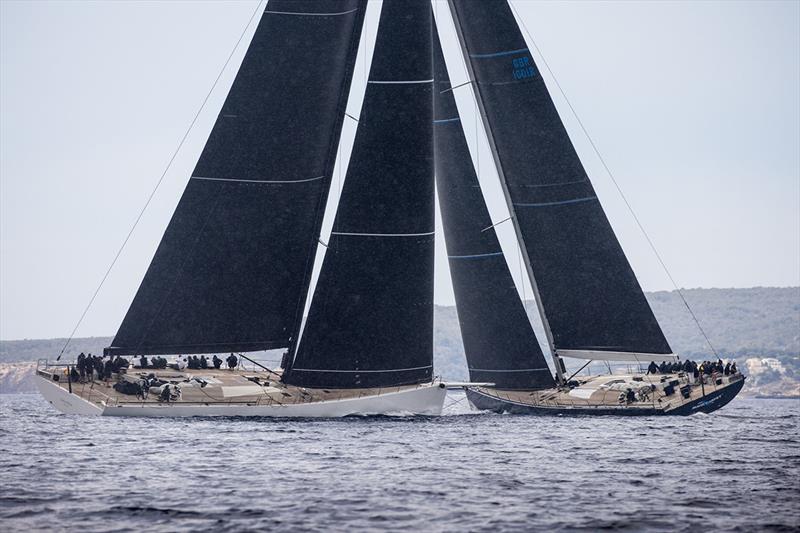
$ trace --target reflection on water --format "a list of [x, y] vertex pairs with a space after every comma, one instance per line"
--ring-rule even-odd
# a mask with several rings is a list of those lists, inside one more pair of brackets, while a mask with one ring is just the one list
[[470, 412], [461, 394], [448, 397], [448, 416], [436, 418], [354, 418], [333, 420], [85, 418], [58, 414], [36, 395], [0, 395], [0, 522], [2, 530], [71, 529], [91, 531], [160, 529], [179, 530], [222, 530], [271, 529], [285, 530], [376, 529], [473, 530], [520, 529], [677, 529], [789, 530], [800, 525], [800, 402], [792, 400], [736, 400], [716, 414], [658, 418], [525, 417]]

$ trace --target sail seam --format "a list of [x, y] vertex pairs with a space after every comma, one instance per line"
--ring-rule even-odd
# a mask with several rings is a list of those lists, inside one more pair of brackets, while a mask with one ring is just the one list
[[425, 80], [369, 80], [368, 83], [371, 84], [414, 84], [431, 83], [435, 80], [431, 79]]
[[409, 233], [405, 234], [395, 233], [368, 233], [346, 232], [331, 232], [331, 235], [350, 236], [359, 236], [382, 237], [406, 237], [423, 236], [427, 236], [434, 235], [435, 231], [424, 233]]
[[309, 12], [287, 12], [281, 11], [265, 10], [265, 13], [270, 14], [286, 15], [307, 16], [337, 16], [349, 14], [356, 12], [359, 8], [355, 8], [348, 11], [340, 12], [321, 13]]
[[298, 180], [254, 180], [248, 179], [226, 178], [214, 178], [208, 177], [192, 176], [191, 179], [210, 181], [237, 182], [267, 184], [282, 184], [303, 183], [320, 180], [325, 178], [325, 175], [311, 178]]
[[483, 254], [463, 255], [448, 255], [448, 259], [474, 259], [478, 258], [491, 257], [502, 256], [504, 252], [500, 251], [501, 252], [487, 253]]
[[540, 368], [518, 369], [487, 369], [473, 368], [469, 368], [470, 371], [491, 372], [525, 372], [546, 371], [550, 372], [548, 367], [542, 367]]
[[489, 58], [505, 56], [529, 51], [528, 47], [520, 49], [498, 52], [494, 53], [480, 54], [470, 54], [470, 57], [479, 59], [484, 58]]
[[587, 202], [597, 200], [597, 196], [591, 196], [593, 197], [580, 198], [568, 200], [551, 202], [535, 203], [516, 203], [513, 205], [520, 207], [542, 207], [562, 205], [572, 204], [579, 203]]
[[292, 371], [315, 372], [347, 373], [371, 373], [394, 372], [421, 370], [432, 368], [433, 365], [428, 365], [426, 366], [409, 368], [397, 369], [375, 370], [343, 370], [321, 369], [314, 369], [292, 368]]
[[526, 188], [540, 188], [551, 187], [564, 186], [582, 183], [586, 183], [590, 180], [583, 178], [585, 179], [576, 180], [565, 182], [559, 182], [541, 184], [521, 185], [515, 185], [515, 187]]

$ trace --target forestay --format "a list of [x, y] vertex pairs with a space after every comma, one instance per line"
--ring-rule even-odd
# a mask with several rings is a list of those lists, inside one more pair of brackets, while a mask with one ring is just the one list
[[306, 291], [327, 196], [366, 5], [366, 0], [270, 0], [204, 149], [149, 268], [108, 353], [125, 354], [154, 354], [260, 350], [289, 346], [302, 295]]
[[450, 82], [437, 32], [434, 32], [435, 119], [434, 126], [436, 181], [459, 323], [471, 381], [493, 383], [501, 389], [542, 389], [554, 386], [553, 379], [513, 281], [489, 214], [471, 158]]
[[564, 127], [506, 0], [449, 0], [485, 125], [521, 243], [525, 249], [545, 320], [552, 335], [552, 343], [557, 353], [567, 355], [570, 351], [605, 352], [612, 359], [614, 353], [637, 353], [646, 358], [670, 354], [671, 350], [649, 306]]
[[432, 119], [431, 10], [429, 0], [384, 0], [373, 58], [361, 116], [333, 228], [305, 326], [294, 361], [285, 372], [284, 381], [293, 385], [333, 388], [383, 387], [428, 382], [432, 380], [434, 219], [434, 196]]

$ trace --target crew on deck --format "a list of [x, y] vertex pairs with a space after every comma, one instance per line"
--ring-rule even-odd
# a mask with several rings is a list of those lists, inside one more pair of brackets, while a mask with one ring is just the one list
[[220, 369], [220, 368], [222, 364], [223, 360], [220, 358], [215, 354], [214, 353], [212, 360], [213, 365], [215, 369]]
[[671, 374], [683, 372], [697, 380], [702, 376], [708, 376], [721, 375], [730, 376], [734, 375], [738, 372], [735, 361], [729, 361], [725, 364], [720, 358], [716, 362], [708, 361], [704, 361], [698, 365], [695, 361], [686, 360], [682, 363], [678, 362], [670, 363], [664, 361], [659, 365], [652, 361], [648, 366], [646, 374]]
[[226, 360], [227, 364], [228, 364], [229, 370], [233, 370], [238, 364], [238, 358], [232, 353], [231, 353]]

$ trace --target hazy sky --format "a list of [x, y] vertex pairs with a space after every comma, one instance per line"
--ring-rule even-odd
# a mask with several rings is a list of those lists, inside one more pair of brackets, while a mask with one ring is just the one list
[[[679, 284], [685, 287], [736, 287], [800, 285], [800, 2], [548, 2], [512, 1]], [[0, 339], [68, 336], [255, 8], [257, 0], [214, 2], [20, 2], [1, 0], [0, 5]], [[252, 26], [77, 335], [113, 335], [124, 315], [183, 190], [246, 48]], [[671, 289], [669, 282], [558, 93], [555, 100], [620, 239], [645, 290]], [[480, 147], [480, 176], [495, 222], [506, 217], [482, 130], [476, 129], [469, 89], [456, 95], [471, 145]], [[467, 80], [445, 3], [438, 0], [436, 8], [453, 83]], [[366, 45], [362, 46], [349, 110], [357, 114], [364, 85], [364, 53], [372, 46], [380, 2], [370, 4]], [[442, 241], [437, 248], [436, 302], [453, 304]], [[517, 259], [509, 223], [498, 226], [510, 264]], [[343, 138], [348, 147], [355, 129], [349, 120]]]

